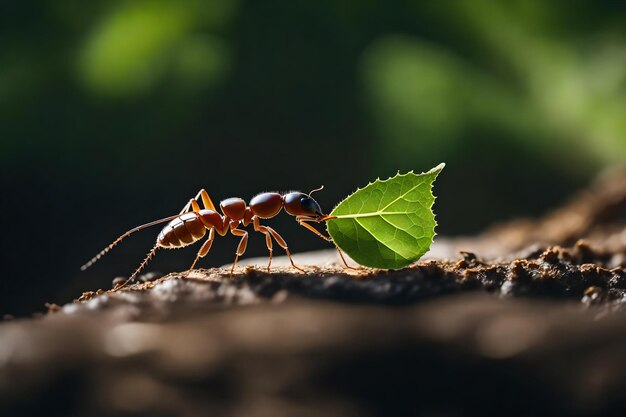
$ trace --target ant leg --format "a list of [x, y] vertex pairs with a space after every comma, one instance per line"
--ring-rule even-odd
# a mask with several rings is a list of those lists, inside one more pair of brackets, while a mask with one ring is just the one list
[[237, 248], [236, 255], [235, 259], [231, 268], [230, 274], [232, 275], [235, 267], [240, 256], [242, 256], [245, 252], [247, 247], [248, 237], [248, 232], [244, 230], [236, 228], [238, 227], [238, 221], [237, 224], [231, 223], [231, 228], [230, 230], [233, 235], [238, 236], [242, 236], [239, 244]]
[[343, 263], [346, 268], [354, 270], [358, 270], [360, 268], [356, 268], [349, 265], [348, 264], [345, 259], [343, 253], [336, 244], [335, 247], [337, 250]]
[[275, 230], [268, 226], [266, 226], [266, 227], [269, 232], [279, 245], [280, 246], [285, 250], [288, 257], [291, 263], [292, 267], [300, 271], [305, 272], [302, 268], [298, 267], [294, 262], [292, 258], [292, 256], [285, 241]]
[[313, 219], [302, 218], [298, 216], [296, 219], [299, 225], [300, 225], [311, 231], [320, 237], [327, 241], [332, 242], [337, 250], [340, 257], [345, 267], [349, 269], [357, 270], [359, 268], [355, 268], [348, 265], [342, 252], [339, 248], [334, 242], [332, 238], [324, 235], [307, 222], [310, 221], [317, 221]]
[[190, 199], [189, 201], [178, 215], [179, 216], [186, 213], [190, 212], [190, 210], [196, 213], [200, 211], [200, 207], [195, 199]]
[[196, 264], [199, 259], [205, 257], [208, 253], [213, 243], [214, 239], [214, 233], [215, 229], [211, 227], [208, 238], [199, 250], [195, 259], [190, 267], [182, 277], [187, 278], [187, 277]]
[[270, 272], [273, 256], [273, 245], [270, 233], [269, 232], [265, 226], [259, 226], [259, 230], [260, 232], [265, 234], [266, 245], [268, 249], [269, 253], [269, 260], [267, 268], [267, 271]]
[[201, 189], [199, 193], [203, 202], [205, 209], [209, 209], [217, 212], [217, 210], [214, 205], [209, 195], [205, 189]]
[[[196, 201], [201, 198], [205, 208], [210, 210], [217, 211], [209, 195], [205, 189], [201, 189], [194, 198], [189, 201], [183, 208], [179, 214], [183, 214], [189, 212], [191, 207], [196, 212], [200, 210], [199, 206]], [[197, 206], [197, 211], [196, 209]]]
[[266, 236], [266, 241], [268, 248], [270, 252], [270, 262], [268, 266], [268, 273], [271, 265], [272, 255], [272, 246], [270, 236], [274, 238], [279, 245], [285, 250], [288, 257], [290, 261], [292, 266], [296, 269], [300, 271], [305, 272], [302, 268], [298, 267], [294, 262], [292, 258], [291, 252], [289, 251], [287, 243], [285, 241], [275, 230], [268, 226], [261, 226], [260, 223], [259, 218], [255, 216], [253, 221], [255, 230], [265, 234]]
[[194, 199], [190, 199], [186, 205], [183, 208], [180, 212], [179, 215], [181, 215], [188, 212], [190, 208], [192, 203], [190, 202]]
[[304, 227], [317, 235], [327, 241], [332, 242], [332, 238], [324, 235], [307, 222], [308, 221], [316, 221], [314, 220], [309, 220], [301, 218], [295, 218], [298, 223], [298, 224]]
[[270, 233], [265, 226], [261, 226], [259, 222], [258, 217], [255, 216], [254, 220], [254, 230], [265, 234], [266, 245], [269, 252], [269, 261], [267, 269], [269, 273], [270, 272], [273, 256], [273, 245]]

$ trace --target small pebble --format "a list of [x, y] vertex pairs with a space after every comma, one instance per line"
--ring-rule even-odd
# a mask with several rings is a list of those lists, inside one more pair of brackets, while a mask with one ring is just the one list
[[148, 272], [139, 276], [137, 281], [146, 282], [153, 281], [163, 276], [163, 273], [159, 272], [153, 272]]
[[126, 281], [127, 279], [126, 277], [120, 276], [115, 278], [114, 278], [112, 282], [112, 287], [114, 288], [119, 285], [120, 285]]

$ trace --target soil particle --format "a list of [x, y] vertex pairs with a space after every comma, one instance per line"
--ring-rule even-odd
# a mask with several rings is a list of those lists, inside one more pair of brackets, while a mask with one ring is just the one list
[[61, 306], [57, 305], [59, 304], [51, 303], [45, 303], [45, 306], [47, 310], [48, 314], [50, 314], [58, 312], [61, 310]]

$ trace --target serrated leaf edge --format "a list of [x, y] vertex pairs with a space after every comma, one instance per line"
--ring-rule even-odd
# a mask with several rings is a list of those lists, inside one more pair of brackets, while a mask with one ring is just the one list
[[[349, 195], [336, 205], [330, 213], [332, 213], [338, 206], [358, 192], [376, 183], [384, 183], [395, 179], [399, 177], [403, 177], [412, 174], [418, 176], [422, 176], [435, 173], [436, 174], [431, 185], [431, 195], [434, 182], [439, 173], [444, 169], [446, 163], [440, 163], [440, 164], [428, 171], [416, 175], [413, 170], [401, 175], [399, 170], [396, 175], [383, 180], [379, 178], [372, 182], [370, 182], [365, 186], [361, 188], [357, 188], [354, 192]], [[354, 214], [352, 215], [339, 215], [329, 221], [337, 219], [344, 219], [379, 216], [383, 214], [387, 215], [400, 214], [406, 214], [409, 212], [385, 212], [380, 210], [375, 212]], [[396, 199], [383, 208], [382, 210], [397, 201]], [[436, 198], [433, 194], [433, 205]], [[432, 210], [432, 205], [428, 208]], [[406, 194], [413, 190], [409, 190]], [[434, 225], [437, 225], [436, 220]]]

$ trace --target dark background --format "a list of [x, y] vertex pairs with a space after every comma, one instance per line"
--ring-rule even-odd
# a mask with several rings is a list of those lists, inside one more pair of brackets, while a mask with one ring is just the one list
[[[448, 165], [436, 184], [439, 235], [475, 233], [489, 224], [522, 215], [536, 215], [555, 205], [605, 167], [626, 160], [626, 3], [609, 1], [544, 2], [540, 0], [411, 2], [281, 1], [51, 1], [0, 1], [0, 204], [2, 214], [0, 312], [21, 315], [42, 309], [44, 301], [64, 303], [90, 289], [109, 288], [113, 277], [131, 273], [153, 243], [159, 227], [135, 235], [84, 274], [79, 266], [128, 228], [175, 213], [203, 186], [217, 202], [232, 195], [248, 199], [260, 191], [298, 189], [306, 192], [324, 183], [326, 189], [315, 196], [326, 211], [358, 186], [408, 170], [424, 171], [444, 160]], [[284, 215], [271, 220], [295, 252], [329, 247]], [[146, 269], [168, 272], [188, 267], [198, 247], [162, 253]], [[230, 236], [217, 240], [200, 267], [216, 266], [232, 261], [237, 240]], [[262, 237], [252, 235], [247, 257], [267, 254]]]

